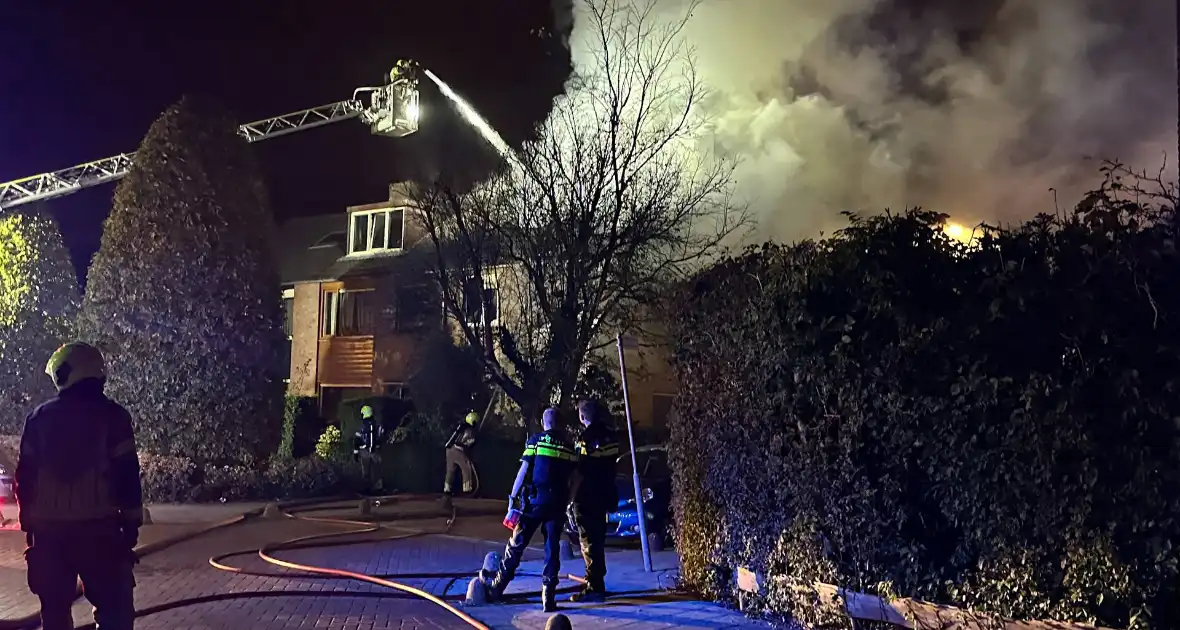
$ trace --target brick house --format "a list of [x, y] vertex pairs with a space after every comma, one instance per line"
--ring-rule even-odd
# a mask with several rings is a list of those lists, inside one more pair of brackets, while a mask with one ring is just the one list
[[[388, 201], [346, 208], [346, 212], [292, 219], [279, 226], [280, 267], [290, 358], [289, 391], [294, 394], [319, 397], [321, 412], [328, 418], [342, 401], [373, 395], [411, 396], [407, 386], [416, 363], [426, 359], [423, 354], [428, 336], [449, 331], [429, 269], [433, 252], [424, 229], [414, 216], [404, 184], [393, 184]], [[665, 355], [653, 350], [627, 350], [633, 420], [639, 425], [661, 425], [669, 412], [676, 388]], [[485, 278], [493, 324], [500, 316], [499, 273]], [[613, 346], [603, 350], [606, 365], [617, 366], [617, 354]], [[482, 321], [481, 313], [469, 313], [472, 322]]]

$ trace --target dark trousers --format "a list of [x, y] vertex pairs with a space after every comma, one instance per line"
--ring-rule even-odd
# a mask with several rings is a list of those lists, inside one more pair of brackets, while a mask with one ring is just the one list
[[575, 502], [573, 509], [574, 523], [578, 533], [582, 556], [585, 564], [585, 574], [588, 590], [605, 592], [605, 577], [606, 573], [605, 546], [607, 509], [604, 507]]
[[74, 626], [71, 611], [79, 578], [82, 582], [84, 594], [93, 607], [98, 630], [132, 630], [134, 621], [134, 554], [127, 546], [117, 524], [80, 527], [73, 531], [62, 529], [51, 532], [34, 532], [32, 546], [26, 550], [28, 588], [40, 599], [43, 630], [72, 630]]
[[542, 573], [542, 585], [547, 586], [556, 586], [560, 579], [560, 541], [565, 521], [564, 510], [559, 506], [529, 506], [522, 515], [511, 536], [502, 558], [494, 584], [501, 592], [514, 577], [528, 545], [536, 532], [540, 529], [544, 537], [544, 567]]
[[474, 492], [473, 465], [467, 452], [457, 447], [446, 448], [446, 473], [443, 492], [447, 495], [453, 495], [453, 486], [452, 482], [456, 468], [458, 468], [462, 479], [462, 492], [467, 493]]

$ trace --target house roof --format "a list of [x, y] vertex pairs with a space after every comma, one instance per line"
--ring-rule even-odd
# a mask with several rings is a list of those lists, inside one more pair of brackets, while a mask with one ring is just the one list
[[326, 272], [327, 278], [338, 280], [353, 276], [372, 275], [388, 271], [401, 256], [402, 250], [393, 251], [367, 255], [343, 257], [336, 260]]
[[283, 285], [332, 279], [330, 268], [344, 255], [347, 241], [347, 217], [341, 213], [289, 219], [278, 226], [278, 237], [276, 243], [281, 281]]

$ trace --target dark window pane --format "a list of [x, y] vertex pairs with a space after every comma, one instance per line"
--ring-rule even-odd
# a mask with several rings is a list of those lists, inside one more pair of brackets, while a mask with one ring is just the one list
[[399, 249], [403, 247], [403, 230], [404, 210], [394, 210], [389, 213], [389, 234], [388, 247], [392, 249]]
[[372, 215], [371, 221], [372, 249], [384, 249], [388, 247], [386, 239], [386, 224], [388, 217], [387, 213], [379, 212]]
[[356, 214], [352, 216], [353, 226], [353, 239], [351, 253], [368, 251], [369, 216], [361, 214]]

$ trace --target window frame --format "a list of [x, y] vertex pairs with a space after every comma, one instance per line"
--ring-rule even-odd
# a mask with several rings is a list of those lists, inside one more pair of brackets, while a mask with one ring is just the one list
[[[361, 256], [392, 251], [398, 251], [403, 249], [405, 235], [406, 207], [389, 207], [371, 210], [362, 210], [349, 213], [347, 237], [347, 256]], [[367, 228], [367, 248], [359, 250], [356, 249], [356, 223], [359, 217], [370, 217]], [[373, 247], [374, 238], [372, 217], [378, 215], [385, 215], [383, 241], [385, 247]], [[400, 213], [400, 239], [396, 247], [390, 246], [392, 219], [393, 213]]]
[[[474, 321], [468, 309], [466, 288], [464, 292], [463, 316], [468, 325], [477, 328], [482, 328], [484, 324], [484, 311], [488, 305], [486, 298], [488, 292], [492, 293], [491, 301], [494, 316], [487, 322], [490, 327], [498, 327], [501, 314], [501, 298], [498, 285], [486, 279], [479, 285], [482, 291], [479, 303], [479, 311]], [[471, 278], [473, 283], [475, 279]]]
[[[340, 324], [343, 318], [341, 312], [344, 294], [376, 294], [376, 290], [371, 288], [361, 289], [354, 289], [341, 288], [322, 290], [320, 303], [321, 315], [320, 338], [324, 339], [336, 337], [341, 338], [365, 338], [374, 337], [380, 314], [379, 309], [369, 314], [375, 331], [361, 334], [340, 334]], [[376, 301], [371, 307], [375, 308]], [[330, 311], [327, 305], [331, 304]]]
[[415, 283], [406, 285], [398, 288], [395, 294], [396, 311], [395, 316], [395, 329], [400, 333], [417, 333], [431, 328], [430, 320], [441, 304], [436, 304], [436, 308], [432, 308], [425, 310], [420, 318], [413, 319], [412, 324], [405, 316], [406, 310], [404, 305], [409, 302], [408, 298], [417, 294], [433, 297], [435, 294], [430, 285], [423, 283], [419, 284]]

